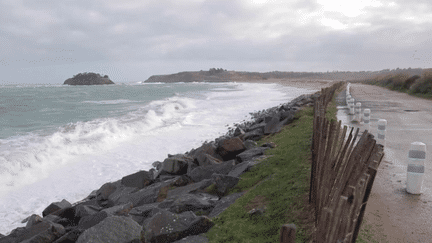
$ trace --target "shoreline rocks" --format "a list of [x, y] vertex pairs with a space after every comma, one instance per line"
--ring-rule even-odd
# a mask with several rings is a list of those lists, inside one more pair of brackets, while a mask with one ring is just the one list
[[[15, 228], [7, 237], [0, 234], [0, 243], [25, 242], [53, 242], [57, 243], [78, 242], [209, 242], [204, 234], [215, 224], [211, 221], [244, 194], [244, 192], [227, 195], [229, 190], [238, 184], [241, 175], [257, 164], [261, 163], [265, 150], [275, 148], [274, 144], [270, 143], [257, 147], [256, 142], [264, 136], [279, 132], [283, 126], [292, 122], [296, 113], [304, 105], [312, 105], [318, 94], [300, 96], [288, 103], [252, 114], [252, 121], [237, 124], [224, 135], [184, 154], [170, 155], [162, 162], [157, 161], [153, 163], [154, 168], [147, 171], [142, 170], [126, 176], [115, 182], [107, 182], [98, 189], [91, 192], [89, 196], [78, 202], [72, 204], [64, 200], [50, 204], [43, 212], [41, 216], [34, 214], [22, 221], [27, 226]], [[257, 209], [250, 214], [263, 213], [262, 209]]]

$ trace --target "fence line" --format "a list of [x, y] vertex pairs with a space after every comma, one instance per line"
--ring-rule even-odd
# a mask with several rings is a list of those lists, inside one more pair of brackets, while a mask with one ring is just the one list
[[336, 90], [342, 86], [344, 82], [340, 82], [330, 87], [321, 90], [321, 96], [315, 101], [314, 110], [311, 177], [309, 198], [309, 202], [313, 204], [315, 209], [316, 242], [355, 242], [363, 218], [364, 212], [379, 165], [384, 155], [382, 145], [376, 143], [375, 137], [366, 130], [358, 140], [359, 128], [354, 132], [352, 127], [347, 137], [347, 126], [341, 127], [341, 121], [328, 121], [325, 117], [326, 109]]

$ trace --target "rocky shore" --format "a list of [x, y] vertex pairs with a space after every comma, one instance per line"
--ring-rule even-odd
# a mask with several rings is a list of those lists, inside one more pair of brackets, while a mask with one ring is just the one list
[[[225, 135], [183, 154], [170, 155], [162, 162], [157, 161], [153, 163], [154, 168], [148, 171], [142, 170], [124, 177], [117, 181], [106, 183], [79, 202], [71, 203], [65, 200], [54, 202], [44, 209], [41, 216], [34, 214], [23, 220], [26, 226], [16, 228], [7, 236], [0, 235], [0, 243], [30, 242], [34, 243], [51, 242], [59, 243], [72, 242], [161, 242], [165, 243], [208, 242], [204, 234], [215, 224], [211, 221], [244, 194], [244, 192], [227, 195], [229, 189], [235, 187], [240, 179], [240, 175], [262, 161], [265, 150], [273, 148], [275, 144], [269, 143], [258, 147], [256, 142], [264, 136], [276, 133], [295, 119], [295, 114], [304, 106], [311, 106], [319, 94], [300, 96], [288, 103], [252, 114], [252, 121], [237, 124]], [[249, 214], [260, 214], [260, 208], [250, 210]]]

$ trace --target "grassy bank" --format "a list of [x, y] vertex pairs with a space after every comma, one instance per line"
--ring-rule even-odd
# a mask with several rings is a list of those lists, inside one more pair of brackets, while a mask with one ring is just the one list
[[395, 91], [407, 93], [411, 95], [423, 98], [432, 99], [432, 69], [424, 69], [421, 75], [415, 75], [411, 76], [406, 73], [401, 72], [401, 73], [391, 75], [377, 76], [372, 79], [365, 80], [359, 82], [367, 84], [375, 85], [387, 88]]
[[[280, 133], [263, 138], [258, 144], [259, 145], [269, 142], [275, 143], [276, 147], [266, 151], [266, 155], [270, 156], [249, 171], [241, 175], [241, 179], [237, 186], [231, 189], [228, 194], [245, 191], [246, 193], [241, 197], [225, 211], [212, 221], [216, 224], [206, 234], [210, 242], [254, 242], [258, 243], [271, 242], [279, 242], [280, 229], [283, 224], [294, 223], [297, 227], [296, 242], [312, 242], [314, 233], [314, 208], [308, 203], [311, 163], [311, 145], [313, 118], [313, 107], [305, 107], [296, 116], [296, 120], [291, 124], [284, 127]], [[357, 242], [379, 242], [374, 240], [373, 227], [364, 218]], [[341, 87], [328, 105], [326, 116], [329, 120], [337, 120], [336, 95], [346, 87]], [[266, 211], [262, 216], [254, 217], [249, 217], [247, 213], [251, 209], [265, 205]], [[207, 188], [210, 193], [212, 188]]]
[[[297, 242], [310, 242], [313, 229], [313, 212], [308, 203], [310, 168], [313, 111], [313, 107], [307, 107], [297, 114], [298, 119], [291, 124], [284, 127], [282, 131], [276, 135], [263, 138], [258, 145], [268, 142], [275, 142], [276, 148], [266, 151], [266, 155], [270, 156], [248, 172], [242, 174], [241, 179], [237, 186], [231, 190], [228, 194], [244, 191], [248, 191], [218, 217], [214, 219], [215, 225], [206, 235], [211, 242], [254, 242], [258, 243], [271, 242], [279, 242], [279, 232], [282, 225], [288, 223], [294, 223], [297, 227]], [[260, 206], [268, 207], [262, 216], [254, 217], [248, 217], [247, 211]]]

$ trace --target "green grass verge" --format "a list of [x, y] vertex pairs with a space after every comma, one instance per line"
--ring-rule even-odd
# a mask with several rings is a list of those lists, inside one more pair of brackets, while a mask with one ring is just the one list
[[[266, 151], [266, 155], [272, 155], [248, 171], [241, 175], [241, 179], [236, 187], [232, 188], [228, 194], [244, 191], [248, 191], [226, 210], [213, 220], [215, 224], [206, 234], [210, 242], [248, 242], [252, 243], [279, 242], [280, 229], [283, 224], [294, 223], [297, 227], [296, 242], [310, 242], [313, 231], [313, 211], [308, 203], [310, 172], [311, 141], [312, 135], [313, 111], [312, 107], [306, 107], [296, 115], [297, 119], [291, 124], [284, 127], [280, 133], [262, 139], [258, 144], [260, 145], [267, 142], [275, 142], [276, 148]], [[261, 216], [255, 217], [248, 217], [247, 211], [259, 206], [267, 206], [266, 212]]]

